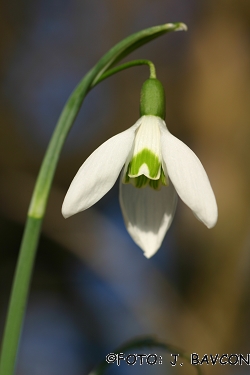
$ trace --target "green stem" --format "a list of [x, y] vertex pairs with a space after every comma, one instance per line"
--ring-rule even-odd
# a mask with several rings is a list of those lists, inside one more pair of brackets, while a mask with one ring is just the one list
[[156, 78], [156, 72], [154, 64], [151, 61], [147, 60], [143, 59], [145, 60], [135, 60], [125, 63], [107, 71], [93, 84], [91, 88], [95, 86], [107, 78], [121, 71], [135, 66], [148, 65], [150, 70], [150, 78]]
[[15, 333], [21, 331], [24, 313], [25, 311], [26, 303], [30, 280], [34, 262], [35, 252], [33, 249], [37, 247], [42, 220], [33, 218], [28, 216], [20, 249], [18, 262], [12, 288], [12, 296], [9, 307], [9, 315], [5, 327], [4, 335], [5, 339], [3, 342], [2, 351], [2, 359], [0, 366], [0, 374], [12, 374], [14, 371], [16, 353], [18, 345], [18, 337]]
[[29, 288], [37, 247], [42, 222], [45, 212], [48, 198], [53, 178], [60, 154], [68, 133], [70, 130], [79, 111], [83, 101], [90, 89], [95, 86], [108, 69], [130, 53], [141, 46], [159, 36], [171, 31], [185, 30], [186, 26], [180, 22], [173, 24], [166, 24], [149, 28], [136, 33], [124, 39], [106, 53], [99, 61], [85, 76], [73, 92], [66, 103], [61, 114], [50, 142], [40, 169], [29, 208], [27, 221], [21, 246], [12, 289], [4, 333], [2, 347], [0, 362], [0, 375], [12, 375], [14, 371], [16, 357], [25, 310]]

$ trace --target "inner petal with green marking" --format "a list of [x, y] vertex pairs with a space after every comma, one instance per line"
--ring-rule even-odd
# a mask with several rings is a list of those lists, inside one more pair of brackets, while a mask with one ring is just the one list
[[129, 183], [133, 184], [136, 188], [142, 188], [147, 186], [148, 184], [152, 189], [156, 190], [160, 190], [162, 186], [162, 185], [167, 186], [168, 186], [169, 182], [167, 177], [165, 175], [162, 167], [161, 166], [160, 174], [160, 178], [158, 179], [151, 179], [147, 177], [143, 174], [136, 177], [130, 177], [127, 170], [123, 178], [123, 183]]
[[149, 116], [142, 116], [142, 122], [136, 133], [134, 144], [129, 157], [126, 163], [123, 178], [123, 183], [132, 183], [135, 187], [140, 188], [144, 187], [148, 185], [152, 188], [158, 190], [160, 189], [162, 185], [168, 185], [168, 181], [163, 170], [162, 165], [161, 144], [160, 140], [159, 119], [158, 117], [149, 115]]
[[157, 180], [160, 176], [161, 166], [161, 161], [160, 161], [158, 156], [153, 153], [153, 152], [146, 148], [141, 151], [135, 155], [133, 157], [129, 164], [128, 171], [129, 178], [130, 177], [136, 177], [142, 175], [142, 174], [151, 179]]

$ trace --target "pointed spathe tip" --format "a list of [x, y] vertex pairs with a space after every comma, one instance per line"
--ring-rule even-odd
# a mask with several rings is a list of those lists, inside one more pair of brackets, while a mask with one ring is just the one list
[[187, 31], [188, 29], [187, 25], [185, 23], [181, 22], [176, 22], [178, 23], [169, 23], [165, 24], [166, 29], [169, 29], [173, 31]]

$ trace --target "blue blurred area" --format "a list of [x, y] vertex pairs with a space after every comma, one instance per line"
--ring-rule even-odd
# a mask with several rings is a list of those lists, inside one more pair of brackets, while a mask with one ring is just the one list
[[[73, 2], [36, 1], [29, 10], [32, 14], [32, 18], [27, 26], [11, 59], [3, 83], [3, 95], [14, 104], [16, 110], [23, 120], [19, 129], [20, 135], [32, 142], [42, 149], [46, 147], [63, 106], [77, 84], [93, 63], [95, 58], [100, 56], [101, 43], [93, 49], [89, 47], [89, 37], [88, 30], [95, 10], [93, 1], [84, 6]], [[84, 143], [88, 142], [100, 128], [107, 124], [111, 116], [112, 103], [114, 99], [111, 86], [106, 85], [106, 89], [100, 88], [89, 95], [84, 103], [84, 107], [77, 119], [76, 130], [70, 137], [70, 147], [74, 149], [84, 147]], [[100, 10], [102, 15], [98, 20], [98, 28], [101, 35], [107, 21], [105, 17], [105, 7], [103, 3]], [[96, 122], [96, 115], [97, 110], [101, 113]], [[81, 11], [85, 17], [83, 23]], [[105, 95], [108, 89], [110, 95]], [[79, 6], [85, 8], [79, 10]]]

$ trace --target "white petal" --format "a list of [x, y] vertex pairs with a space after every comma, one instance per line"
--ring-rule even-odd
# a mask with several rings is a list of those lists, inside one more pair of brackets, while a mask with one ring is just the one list
[[161, 131], [162, 135], [161, 139], [162, 145], [162, 153], [163, 159], [166, 165], [168, 175], [173, 183], [176, 190], [181, 199], [192, 209], [196, 217], [204, 223], [209, 228], [213, 227], [216, 223], [218, 215], [218, 211], [215, 197], [207, 175], [199, 159], [189, 147], [171, 134], [165, 126], [161, 125]]
[[167, 187], [162, 187], [160, 191], [156, 191], [148, 186], [144, 188], [136, 188], [131, 184], [123, 184], [120, 180], [120, 203], [124, 219], [128, 232], [139, 247], [144, 251], [144, 255], [149, 258], [156, 253], [160, 246], [167, 231], [171, 224], [175, 212], [177, 201], [177, 195], [172, 184]]
[[103, 197], [111, 188], [114, 184], [122, 168], [131, 149], [135, 135], [135, 131], [140, 124], [140, 120], [138, 120], [135, 125], [134, 125], [125, 131], [109, 139], [94, 151], [84, 163], [78, 171], [71, 184], [65, 197], [62, 208], [62, 213], [65, 218], [84, 210], [90, 207]]

